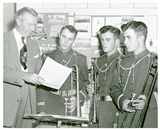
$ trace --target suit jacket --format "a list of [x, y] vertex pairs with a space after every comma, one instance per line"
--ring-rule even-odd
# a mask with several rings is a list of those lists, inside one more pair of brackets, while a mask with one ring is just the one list
[[[3, 76], [4, 86], [4, 121], [3, 125], [9, 127], [15, 127], [17, 120], [16, 122], [17, 116], [18, 116], [22, 116], [22, 113], [18, 112], [18, 115], [17, 115], [17, 111], [20, 109], [19, 106], [23, 102], [27, 99], [29, 90], [32, 98], [33, 96], [34, 98], [32, 99], [31, 99], [33, 104], [31, 105], [34, 107], [36, 102], [35, 102], [35, 87], [34, 87], [31, 85], [25, 83], [22, 87], [19, 81], [27, 74], [27, 72], [23, 72], [21, 69], [20, 59], [17, 45], [14, 35], [13, 31], [10, 31], [4, 34], [4, 60], [3, 68], [4, 68]], [[28, 52], [27, 63], [28, 72], [33, 73], [37, 73], [40, 71], [41, 65], [41, 60], [39, 47], [37, 42], [32, 40], [28, 38], [27, 41], [27, 48]], [[24, 110], [29, 112], [30, 106], [28, 105], [27, 104], [28, 108], [27, 107], [25, 108], [29, 110]], [[33, 107], [33, 111], [35, 112], [35, 107], [34, 109]], [[25, 96], [25, 100], [24, 98]]]

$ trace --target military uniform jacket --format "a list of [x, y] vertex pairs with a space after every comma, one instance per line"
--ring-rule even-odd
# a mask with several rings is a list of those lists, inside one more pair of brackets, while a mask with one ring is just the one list
[[[125, 56], [123, 56], [118, 60], [116, 69], [114, 71], [114, 80], [110, 89], [111, 89], [111, 95], [114, 102], [117, 106], [122, 114], [127, 113], [122, 110], [122, 103], [124, 99], [130, 99], [132, 98], [132, 94], [135, 93], [137, 97], [140, 93], [141, 95], [144, 84], [146, 78], [148, 73], [151, 61], [151, 59], [154, 57], [146, 50], [144, 51], [138, 55], [136, 57], [132, 54]], [[151, 108], [155, 108], [156, 106], [156, 101], [154, 96], [152, 95], [151, 101], [150, 102], [149, 109]], [[122, 119], [118, 119], [122, 121], [124, 120]]]
[[113, 81], [114, 76], [113, 73], [114, 69], [116, 69], [116, 61], [118, 60], [119, 54], [120, 53], [116, 52], [115, 53], [109, 56], [106, 54], [100, 57], [96, 60], [95, 64], [96, 70], [95, 68], [97, 75], [97, 93], [96, 112], [97, 120], [98, 124], [97, 124], [99, 128], [112, 128], [113, 126], [114, 115], [117, 110], [115, 106], [112, 101], [111, 97], [110, 96], [110, 89], [109, 89]]
[[113, 75], [112, 73], [115, 68], [116, 68], [116, 64], [115, 64], [117, 59], [118, 59], [119, 54], [117, 51], [116, 53], [112, 54], [114, 55], [108, 56], [106, 54], [100, 57], [96, 60], [95, 65], [98, 76], [98, 92], [99, 96], [104, 96], [109, 95], [109, 89], [113, 79]]
[[[86, 86], [89, 82], [88, 77], [88, 71], [86, 57], [83, 55], [73, 50], [71, 50], [65, 54], [58, 49], [53, 52], [47, 55], [49, 56], [49, 57], [53, 59], [59, 63], [68, 67], [71, 67], [72, 69], [72, 66], [77, 65], [77, 66], [79, 70], [79, 82], [80, 90], [84, 92], [86, 95]], [[71, 88], [71, 80], [70, 78], [72, 77], [68, 77], [66, 81], [64, 83], [60, 90], [61, 91], [66, 90], [70, 90]]]

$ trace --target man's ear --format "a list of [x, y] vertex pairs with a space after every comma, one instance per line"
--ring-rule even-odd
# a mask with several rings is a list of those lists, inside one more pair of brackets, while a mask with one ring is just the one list
[[145, 41], [145, 39], [144, 35], [140, 34], [138, 36], [138, 42], [141, 43]]
[[115, 42], [115, 48], [121, 47], [120, 46], [120, 39], [117, 38]]
[[58, 37], [60, 40], [60, 35], [61, 35], [59, 31], [58, 33]]
[[20, 26], [22, 22], [22, 16], [20, 16], [16, 18], [16, 22], [17, 26]]

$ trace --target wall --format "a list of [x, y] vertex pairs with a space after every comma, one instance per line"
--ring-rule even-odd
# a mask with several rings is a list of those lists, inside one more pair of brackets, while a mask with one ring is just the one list
[[[150, 51], [156, 52], [157, 50], [157, 45], [158, 33], [157, 35], [158, 29], [158, 25], [157, 8], [156, 4], [154, 0], [150, 1], [136, 0], [120, 0], [122, 1], [116, 0], [99, 0], [97, 3], [92, 0], [83, 0], [75, 1], [67, 0], [69, 1], [62, 2], [58, 1], [50, 2], [39, 1], [39, 3], [33, 3], [35, 2], [30, 3], [24, 2], [26, 3], [18, 3], [16, 4], [17, 8], [18, 9], [24, 6], [28, 6], [33, 8], [39, 12], [40, 14], [43, 13], [63, 14], [67, 14], [68, 18], [68, 24], [72, 24], [75, 25], [75, 18], [80, 16], [89, 17], [91, 20], [91, 31], [93, 30], [92, 27], [93, 18], [98, 17], [105, 17], [105, 25], [110, 24], [119, 27], [122, 23], [122, 19], [130, 19], [130, 17], [136, 20], [141, 20], [145, 22], [147, 24], [149, 32], [148, 38], [148, 42], [147, 46]], [[81, 36], [83, 37], [77, 38], [75, 46], [75, 50], [79, 51], [87, 56], [90, 61], [90, 56], [94, 57], [98, 57], [97, 45], [97, 41], [95, 36], [89, 35], [85, 37], [85, 35]], [[152, 46], [148, 43], [152, 40]], [[97, 30], [99, 29], [98, 27]]]
[[3, 13], [4, 11], [3, 20], [3, 29], [4, 27], [3, 31], [5, 32], [10, 30], [13, 26], [13, 22], [14, 16], [16, 9], [16, 4], [14, 3], [4, 3], [3, 6]]

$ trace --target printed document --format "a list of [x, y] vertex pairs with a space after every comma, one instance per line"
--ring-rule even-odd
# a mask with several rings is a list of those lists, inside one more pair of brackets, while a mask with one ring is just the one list
[[39, 75], [40, 76], [45, 80], [42, 84], [42, 85], [52, 88], [56, 89], [60, 89], [67, 78], [68, 78], [72, 71], [72, 68], [67, 67], [63, 65], [48, 57], [47, 57], [43, 66], [42, 67], [40, 72]]

